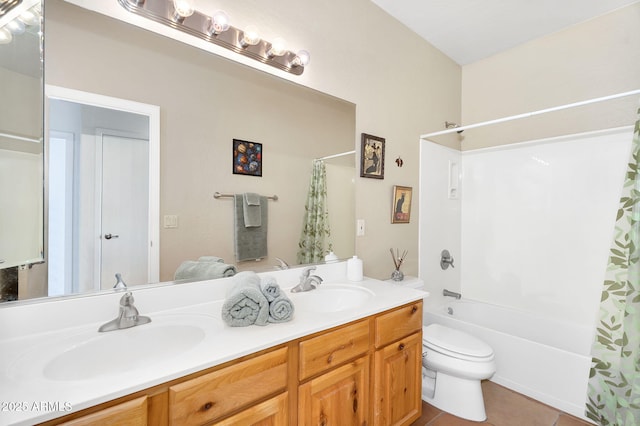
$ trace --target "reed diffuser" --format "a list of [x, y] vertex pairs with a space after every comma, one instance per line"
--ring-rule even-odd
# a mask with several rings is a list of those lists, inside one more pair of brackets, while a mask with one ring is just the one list
[[407, 254], [407, 250], [404, 250], [401, 256], [398, 249], [396, 248], [394, 253], [394, 249], [390, 248], [390, 252], [394, 263], [395, 269], [391, 275], [392, 280], [397, 281], [401, 281], [404, 279], [404, 275], [400, 268]]

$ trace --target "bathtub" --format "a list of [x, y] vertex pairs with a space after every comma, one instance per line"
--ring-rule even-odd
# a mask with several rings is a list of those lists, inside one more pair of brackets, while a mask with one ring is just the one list
[[589, 353], [594, 332], [588, 327], [576, 324], [550, 319], [530, 313], [509, 308], [471, 300], [460, 300], [444, 301], [441, 305], [425, 306], [424, 317], [425, 325], [436, 323], [464, 331], [483, 340], [491, 346], [495, 352], [497, 371], [489, 380], [580, 418], [587, 420], [584, 414], [586, 396], [591, 359]]

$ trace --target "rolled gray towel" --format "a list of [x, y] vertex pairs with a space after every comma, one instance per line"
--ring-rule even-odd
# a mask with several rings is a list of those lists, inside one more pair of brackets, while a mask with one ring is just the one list
[[281, 292], [279, 285], [277, 283], [275, 278], [271, 276], [266, 276], [262, 278], [260, 284], [261, 290], [269, 302], [273, 301], [280, 296]]
[[263, 326], [266, 325], [269, 317], [269, 304], [260, 287], [260, 278], [253, 272], [246, 271], [236, 274], [233, 278], [235, 282], [233, 287], [229, 292], [222, 306], [221, 315], [224, 322], [230, 326], [247, 326], [255, 324]]
[[286, 322], [291, 320], [295, 309], [293, 304], [289, 298], [282, 292], [279, 296], [269, 303], [269, 310], [268, 323], [279, 323]]

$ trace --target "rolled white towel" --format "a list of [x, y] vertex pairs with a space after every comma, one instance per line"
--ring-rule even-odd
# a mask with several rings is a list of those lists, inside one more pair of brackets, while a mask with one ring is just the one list
[[269, 304], [260, 287], [260, 278], [253, 272], [246, 271], [238, 273], [234, 277], [235, 283], [233, 287], [229, 292], [222, 306], [221, 315], [224, 322], [230, 326], [267, 325], [269, 317]]
[[289, 321], [292, 319], [295, 309], [293, 304], [289, 298], [282, 292], [279, 296], [269, 303], [269, 310], [268, 323], [280, 323]]
[[269, 302], [273, 301], [280, 296], [281, 292], [280, 288], [275, 278], [271, 276], [266, 276], [261, 279], [260, 286], [263, 293]]

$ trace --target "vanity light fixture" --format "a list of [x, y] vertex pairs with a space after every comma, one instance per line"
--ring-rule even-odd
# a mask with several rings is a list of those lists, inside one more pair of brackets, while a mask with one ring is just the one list
[[268, 57], [271, 58], [275, 56], [279, 56], [283, 55], [286, 51], [286, 43], [284, 39], [280, 37], [276, 37], [278, 38], [275, 38], [267, 52]]
[[238, 54], [245, 56], [295, 75], [301, 75], [309, 62], [310, 56], [309, 51], [301, 50], [297, 53], [287, 50], [283, 39], [277, 38], [272, 42], [261, 39], [257, 29], [253, 26], [248, 26], [243, 30], [230, 25], [229, 15], [222, 11], [218, 11], [209, 16], [194, 9], [192, 0], [118, 0], [118, 3], [128, 11], [230, 50]]
[[185, 19], [191, 16], [195, 11], [193, 4], [188, 0], [173, 0], [173, 5], [174, 9], [173, 20], [178, 23], [183, 23]]
[[242, 36], [240, 38], [240, 44], [243, 48], [247, 48], [249, 46], [254, 46], [258, 44], [261, 40], [257, 27], [250, 25], [242, 32]]
[[228, 30], [230, 26], [230, 20], [228, 15], [224, 11], [220, 10], [212, 15], [209, 19], [208, 24], [207, 33], [211, 36], [217, 35], [223, 32]]

